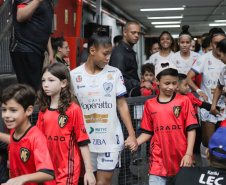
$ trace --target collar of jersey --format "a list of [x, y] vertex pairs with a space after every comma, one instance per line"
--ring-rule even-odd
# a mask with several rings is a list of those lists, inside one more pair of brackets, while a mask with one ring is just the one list
[[166, 104], [170, 102], [175, 98], [176, 94], [175, 91], [171, 99], [169, 100], [171, 101], [165, 102], [160, 102], [159, 99], [159, 94], [157, 97], [157, 102], [161, 104]]

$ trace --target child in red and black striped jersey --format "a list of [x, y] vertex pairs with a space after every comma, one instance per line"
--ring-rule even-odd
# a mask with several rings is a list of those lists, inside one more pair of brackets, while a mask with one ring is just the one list
[[151, 84], [151, 85], [150, 89], [146, 88], [147, 87], [143, 87], [139, 90], [141, 91], [141, 95], [143, 96], [158, 95], [159, 93], [158, 87], [157, 87], [156, 83], [153, 82], [155, 75], [155, 68], [153, 64], [148, 63], [143, 65], [142, 66], [141, 71], [142, 75], [142, 79], [144, 83], [146, 82], [150, 82]]
[[32, 113], [36, 95], [34, 90], [30, 87], [26, 85], [18, 84], [13, 84], [4, 90], [2, 96], [2, 117], [8, 129], [12, 129], [10, 135], [4, 133], [0, 133], [0, 140], [5, 143], [10, 144], [9, 147], [10, 179], [3, 185], [20, 185], [24, 184], [29, 185], [36, 185], [42, 182], [49, 181], [54, 179], [54, 173], [53, 166], [47, 146], [46, 139], [42, 132], [35, 126], [30, 123], [29, 117]]
[[83, 115], [79, 106], [72, 101], [73, 95], [71, 88], [71, 83], [69, 71], [65, 65], [60, 63], [55, 63], [49, 65], [43, 69], [42, 76], [42, 89], [39, 91], [38, 98], [40, 109], [37, 125], [47, 138], [47, 145], [52, 159], [56, 177], [56, 185], [74, 184], [78, 184], [81, 166], [83, 163], [81, 159], [83, 158], [85, 164], [86, 172], [84, 178], [84, 184], [94, 185], [96, 182], [92, 169], [90, 154], [88, 144], [90, 141], [84, 125]]

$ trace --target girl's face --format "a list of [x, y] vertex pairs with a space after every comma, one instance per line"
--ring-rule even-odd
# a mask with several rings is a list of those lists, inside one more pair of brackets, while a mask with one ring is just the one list
[[195, 51], [195, 43], [196, 45], [195, 41], [192, 41], [191, 44], [190, 49], [191, 51]]
[[160, 44], [162, 49], [167, 49], [171, 47], [172, 42], [171, 38], [169, 34], [166, 33], [164, 34], [160, 37]]
[[67, 56], [68, 56], [70, 50], [67, 42], [65, 41], [64, 40], [62, 47], [58, 47], [58, 52], [60, 52], [62, 57], [63, 58]]
[[111, 49], [112, 51], [112, 46], [110, 45], [108, 45], [104, 47], [103, 45], [99, 45], [98, 49], [97, 47], [96, 49], [93, 45], [90, 50], [90, 54], [92, 55], [92, 59], [94, 63], [98, 68], [103, 69], [108, 63], [110, 59]]
[[181, 52], [186, 53], [190, 51], [191, 43], [191, 38], [187, 36], [183, 36], [178, 40], [178, 44], [180, 48], [180, 50]]
[[211, 43], [212, 48], [213, 52], [214, 53], [216, 54], [214, 55], [218, 55], [218, 51], [217, 51], [216, 47], [219, 42], [225, 38], [226, 37], [222, 35], [218, 35], [218, 36], [213, 37]]
[[220, 51], [217, 49], [218, 54], [221, 61], [225, 64], [226, 64], [226, 53], [224, 53]]
[[60, 79], [53, 75], [48, 71], [47, 71], [43, 74], [42, 79], [42, 87], [47, 96], [52, 96], [50, 97], [58, 96], [60, 95], [61, 89], [65, 87], [66, 85], [66, 80], [60, 81]]
[[165, 75], [167, 76], [162, 76], [159, 82], [158, 79], [156, 82], [158, 86], [159, 84], [160, 94], [161, 94], [167, 97], [171, 97], [177, 88], [178, 77], [169, 75]]
[[158, 43], [154, 43], [156, 44], [153, 44], [151, 49], [150, 52], [151, 54], [155, 54], [155, 53], [160, 51], [160, 48]]

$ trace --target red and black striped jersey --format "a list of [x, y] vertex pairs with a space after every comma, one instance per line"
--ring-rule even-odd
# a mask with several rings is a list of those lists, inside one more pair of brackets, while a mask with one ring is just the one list
[[81, 164], [83, 164], [81, 157], [79, 146], [87, 145], [90, 141], [85, 129], [83, 117], [82, 112], [79, 106], [75, 103], [71, 103], [70, 107], [66, 110], [65, 115], [60, 115], [56, 109], [47, 109], [44, 113], [40, 112], [37, 124], [46, 137], [47, 139], [47, 145], [50, 153], [54, 168], [55, 172], [56, 180], [57, 185], [73, 185], [78, 183], [78, 179], [80, 174]]

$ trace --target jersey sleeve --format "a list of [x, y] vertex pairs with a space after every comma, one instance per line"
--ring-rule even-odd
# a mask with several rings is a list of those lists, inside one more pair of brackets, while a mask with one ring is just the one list
[[116, 84], [115, 82], [116, 88], [116, 97], [118, 98], [126, 94], [127, 94], [127, 93], [123, 77], [120, 71], [118, 70], [116, 77]]
[[196, 97], [194, 97], [196, 96], [191, 93], [188, 93], [191, 95], [187, 97], [192, 97], [190, 99], [193, 106], [198, 107], [200, 107], [202, 105], [203, 101], [200, 100]]
[[219, 83], [223, 88], [225, 85], [224, 78], [224, 74], [226, 71], [226, 67], [224, 67], [221, 72], [219, 78], [218, 83], [219, 81]]
[[184, 97], [184, 110], [185, 120], [184, 124], [185, 122], [185, 127], [187, 132], [198, 127], [199, 127], [196, 116], [194, 109], [191, 102], [190, 101], [188, 97]]
[[44, 128], [43, 121], [42, 123], [43, 118], [43, 114], [40, 110], [39, 114], [38, 119], [36, 124], [39, 129], [40, 129], [42, 133], [45, 133]]
[[32, 0], [17, 0], [18, 4], [17, 8], [23, 8], [27, 6]]
[[197, 60], [192, 66], [191, 70], [193, 70], [196, 74], [200, 74], [203, 73], [204, 69], [205, 62], [201, 59], [203, 59], [203, 57], [199, 57]]
[[142, 132], [148, 134], [152, 135], [154, 134], [153, 125], [153, 121], [150, 113], [149, 104], [147, 100], [144, 107], [142, 122], [141, 121], [141, 125], [140, 128]]
[[45, 137], [44, 134], [39, 131], [39, 132], [36, 137], [33, 138], [33, 145], [34, 159], [36, 171], [46, 173], [51, 175], [54, 176], [54, 170], [51, 158], [49, 152], [48, 148], [47, 147], [47, 142]]
[[90, 143], [89, 137], [87, 133], [85, 128], [83, 116], [81, 108], [77, 105], [76, 106], [73, 112], [73, 120], [74, 128], [76, 139], [77, 142], [79, 146], [81, 146], [86, 145]]

